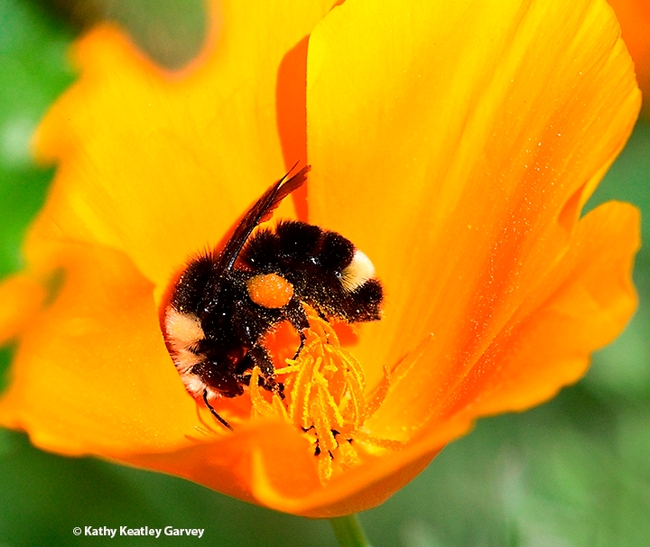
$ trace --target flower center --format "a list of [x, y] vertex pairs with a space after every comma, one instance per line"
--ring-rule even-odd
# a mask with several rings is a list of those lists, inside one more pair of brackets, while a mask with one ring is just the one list
[[306, 334], [307, 340], [296, 360], [286, 359], [287, 366], [275, 370], [276, 379], [284, 385], [282, 396], [277, 393], [270, 394], [258, 386], [260, 372], [257, 367], [253, 370], [250, 383], [250, 392], [254, 415], [281, 417], [296, 426], [310, 442], [318, 464], [318, 471], [321, 482], [326, 483], [337, 469], [343, 470], [355, 466], [359, 458], [356, 445], [359, 440], [378, 446], [371, 437], [362, 431], [365, 422], [381, 404], [388, 390], [388, 373], [373, 394], [373, 404], [369, 404], [365, 392], [365, 380], [363, 371], [358, 361], [342, 347], [332, 326], [308, 308], [310, 327]]

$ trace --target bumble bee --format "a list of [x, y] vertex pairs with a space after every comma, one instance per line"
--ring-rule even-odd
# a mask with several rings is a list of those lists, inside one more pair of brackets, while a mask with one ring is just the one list
[[382, 284], [376, 279], [373, 263], [347, 239], [339, 234], [304, 222], [283, 220], [274, 229], [262, 228], [250, 236], [259, 223], [269, 219], [281, 201], [304, 183], [311, 166], [307, 166], [289, 179], [288, 174], [270, 187], [242, 218], [223, 249], [200, 255], [190, 261], [172, 288], [169, 302], [164, 312], [163, 329], [167, 347], [188, 392], [196, 398], [201, 397], [216, 419], [226, 427], [232, 429], [209, 403], [215, 398], [240, 396], [250, 380], [250, 370], [259, 366], [261, 387], [282, 394], [282, 385], [275, 380], [273, 361], [263, 343], [264, 336], [279, 323], [287, 321], [299, 333], [300, 341], [295, 357], [299, 355], [305, 340], [304, 330], [310, 327], [303, 304], [309, 305], [325, 320], [336, 318], [350, 323], [379, 320], [383, 294]]

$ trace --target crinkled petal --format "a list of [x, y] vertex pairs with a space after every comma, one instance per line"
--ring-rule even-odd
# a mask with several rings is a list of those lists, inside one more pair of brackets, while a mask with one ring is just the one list
[[[630, 276], [634, 256], [639, 247], [639, 216], [637, 208], [621, 203], [608, 203], [589, 213], [580, 223], [567, 253], [521, 306], [476, 362], [468, 374], [441, 393], [436, 390], [429, 398], [421, 396], [421, 425], [427, 429], [437, 430], [450, 420], [460, 420], [469, 427], [473, 418], [489, 414], [526, 409], [555, 395], [560, 387], [577, 381], [586, 371], [590, 354], [613, 340], [636, 308], [637, 300]], [[399, 434], [393, 424], [413, 419], [404, 408], [387, 401], [375, 417], [371, 426], [386, 435]], [[413, 382], [418, 381], [419, 371], [412, 370]], [[390, 396], [399, 398], [400, 389]]]
[[[445, 401], [443, 415], [459, 412], [485, 414], [523, 409], [554, 396], [561, 386], [575, 382], [587, 371], [590, 353], [613, 341], [636, 308], [638, 299], [630, 278], [634, 255], [639, 249], [639, 213], [636, 208], [624, 203], [608, 203], [589, 213], [580, 223], [570, 249], [544, 282], [541, 289], [529, 298], [487, 349], [472, 371]], [[471, 397], [466, 395], [478, 392], [482, 395]]]
[[609, 4], [612, 6], [621, 25], [622, 37], [635, 64], [635, 69], [639, 85], [644, 95], [644, 111], [646, 116], [650, 116], [650, 3], [646, 0], [608, 0]]

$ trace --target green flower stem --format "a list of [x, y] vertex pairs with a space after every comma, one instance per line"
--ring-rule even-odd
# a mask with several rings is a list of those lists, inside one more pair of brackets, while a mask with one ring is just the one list
[[369, 542], [358, 519], [356, 514], [352, 514], [344, 517], [340, 517], [329, 519], [339, 544], [342, 547], [372, 547]]

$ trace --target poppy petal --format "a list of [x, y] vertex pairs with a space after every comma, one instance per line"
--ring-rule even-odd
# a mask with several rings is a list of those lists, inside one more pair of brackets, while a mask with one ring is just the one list
[[231, 226], [259, 195], [285, 171], [276, 118], [276, 89], [278, 69], [285, 54], [303, 38], [330, 7], [330, 1], [305, 2], [289, 1], [261, 3], [254, 11], [244, 3], [234, 1], [212, 2], [212, 30], [205, 52], [189, 69], [180, 73], [165, 73], [142, 57], [118, 31], [105, 26], [90, 33], [76, 46], [75, 59], [82, 70], [81, 78], [57, 103], [40, 126], [37, 149], [40, 160], [59, 163], [53, 189], [30, 238], [52, 237], [97, 243], [125, 252], [145, 276], [156, 284], [158, 299], [173, 273], [192, 255], [220, 242]]
[[[524, 409], [554, 396], [560, 387], [577, 381], [586, 371], [590, 353], [612, 342], [637, 307], [637, 297], [629, 275], [634, 257], [639, 248], [639, 211], [626, 203], [607, 203], [590, 212], [579, 224], [573, 244], [543, 285], [543, 289], [527, 301], [487, 349], [472, 371], [448, 398], [442, 414], [456, 413], [461, 409], [472, 414], [479, 415]], [[500, 363], [497, 368], [490, 363]]]
[[441, 393], [464, 377], [544, 275], [561, 258], [569, 245], [581, 208], [630, 133], [641, 102], [629, 57], [619, 37], [617, 23], [605, 1], [580, 0], [568, 10], [563, 2], [474, 1], [470, 3], [402, 2], [381, 5], [363, 0], [337, 6], [311, 34], [308, 70], [308, 152], [314, 166], [310, 180], [310, 219], [345, 234], [372, 259], [386, 290], [385, 318], [378, 324], [365, 325], [353, 353], [367, 368], [370, 381], [380, 381], [382, 366], [390, 367], [433, 334], [421, 377], [404, 388], [410, 395], [425, 390]]
[[649, 99], [650, 93], [650, 3], [646, 0], [609, 0], [608, 4], [612, 6], [621, 25], [622, 37], [635, 63], [635, 69], [639, 85], [644, 95], [644, 111], [646, 115], [650, 115], [650, 103]]
[[[133, 453], [125, 456], [121, 461], [183, 477], [214, 489], [250, 502], [261, 503], [255, 495], [257, 481], [274, 484], [287, 497], [301, 497], [321, 488], [312, 456], [307, 448], [307, 441], [296, 432], [294, 427], [285, 422], [263, 420], [250, 423], [238, 429], [235, 435], [228, 435], [216, 441], [204, 437], [192, 446], [158, 454], [141, 454]], [[255, 468], [262, 468], [262, 478]]]
[[[430, 395], [420, 394], [420, 425], [436, 429], [453, 417], [464, 419], [468, 428], [474, 417], [508, 411], [522, 410], [550, 398], [562, 387], [578, 380], [585, 372], [589, 362], [589, 354], [613, 340], [636, 308], [636, 296], [630, 277], [633, 257], [639, 246], [639, 213], [634, 207], [619, 203], [608, 203], [589, 213], [579, 224], [575, 239], [566, 254], [543, 281], [539, 289], [523, 304], [477, 361], [470, 372], [442, 395], [432, 389]], [[382, 435], [395, 435], [395, 428], [384, 425], [414, 418], [408, 415], [408, 406], [399, 404], [404, 388], [400, 387], [389, 395], [395, 400], [386, 402], [368, 425]], [[419, 373], [413, 372], [415, 382]]]
[[8, 343], [24, 326], [38, 309], [46, 295], [46, 291], [40, 283], [26, 275], [18, 274], [4, 279], [0, 285], [0, 301], [2, 305], [0, 309], [0, 344]]
[[444, 444], [442, 440], [460, 435], [464, 429], [458, 422], [451, 420], [441, 428], [435, 438], [423, 438], [386, 458], [379, 457], [369, 458], [352, 473], [335, 476], [325, 487], [319, 482], [312, 454], [305, 447], [305, 441], [286, 423], [264, 421], [250, 424], [232, 436], [225, 437], [215, 442], [205, 442], [164, 454], [131, 454], [119, 459], [123, 462], [183, 477], [235, 497], [288, 513], [315, 518], [327, 518], [358, 512], [378, 505], [411, 480], [427, 465]]
[[24, 330], [14, 359], [11, 385], [0, 402], [0, 421], [3, 425], [28, 431], [34, 444], [46, 449], [72, 455], [94, 453], [114, 457], [124, 452], [163, 450], [188, 444], [186, 436], [194, 433], [197, 420], [196, 404], [187, 394], [166, 349], [159, 326], [158, 312], [153, 299], [152, 285], [139, 274], [132, 263], [120, 253], [97, 246], [58, 243], [57, 254], [64, 280], [52, 304], [34, 316]]

